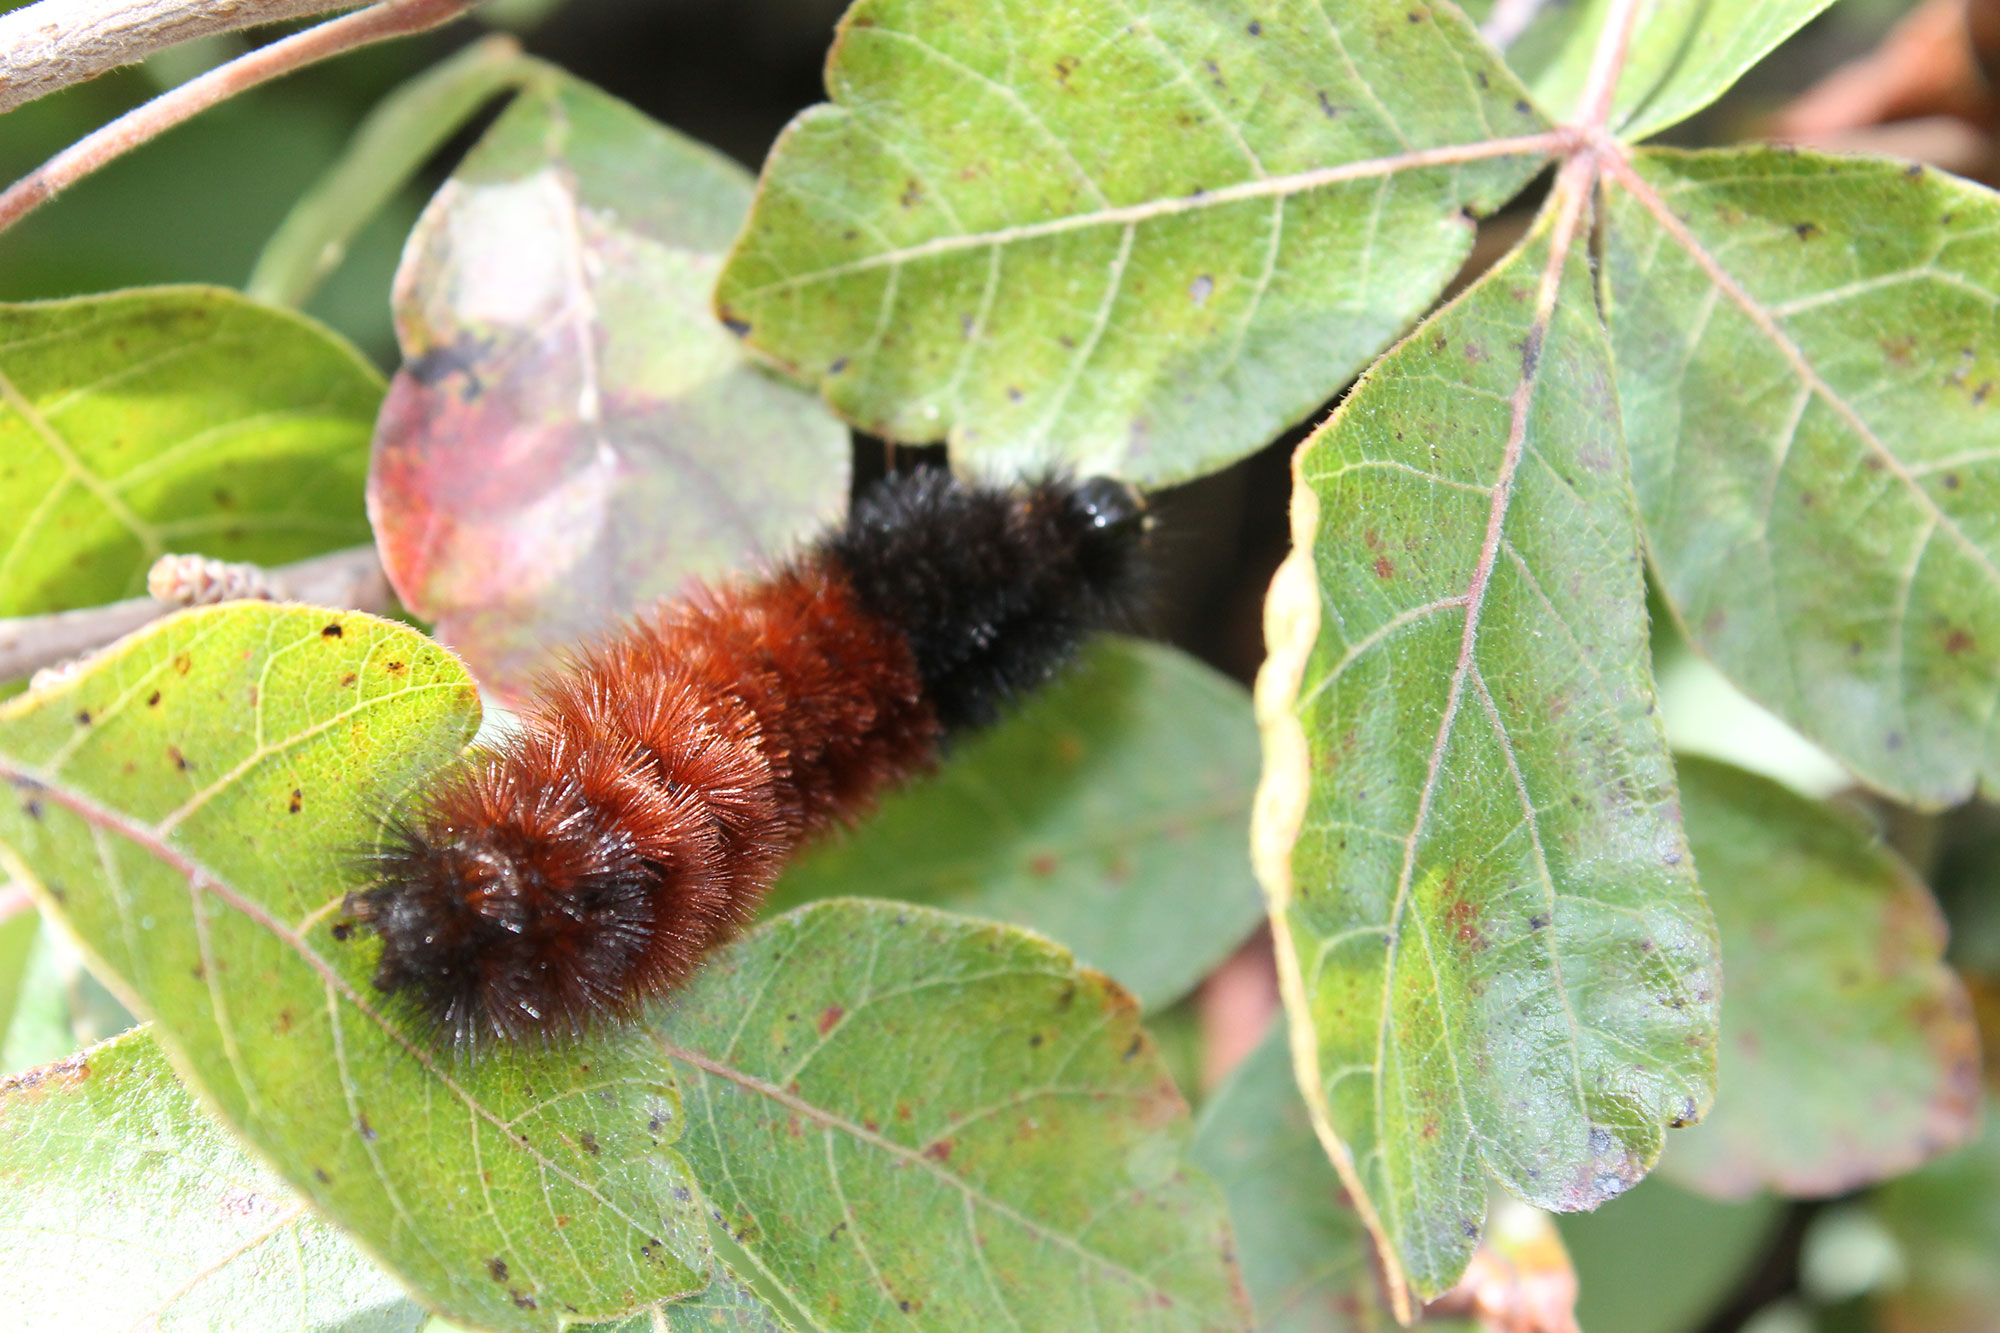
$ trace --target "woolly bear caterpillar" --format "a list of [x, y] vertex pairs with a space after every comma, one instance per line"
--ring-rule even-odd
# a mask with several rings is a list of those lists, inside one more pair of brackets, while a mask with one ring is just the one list
[[1047, 479], [1013, 489], [970, 485], [928, 469], [888, 479], [860, 498], [846, 522], [761, 580], [726, 584], [662, 606], [542, 683], [512, 738], [444, 772], [434, 789], [393, 822], [349, 908], [382, 940], [375, 986], [402, 996], [435, 1037], [459, 1047], [581, 1032], [681, 983], [709, 949], [746, 924], [787, 855], [830, 824], [859, 816], [883, 789], [931, 766], [947, 736], [991, 721], [1012, 697], [1053, 675], [1089, 634], [1126, 616], [1142, 575], [1144, 513], [1138, 495], [1116, 481]]

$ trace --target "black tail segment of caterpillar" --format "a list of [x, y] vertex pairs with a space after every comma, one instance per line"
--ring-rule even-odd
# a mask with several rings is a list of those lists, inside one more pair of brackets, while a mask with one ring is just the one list
[[935, 469], [891, 477], [860, 498], [845, 524], [763, 579], [720, 585], [658, 608], [541, 684], [514, 737], [446, 769], [429, 792], [393, 820], [349, 908], [382, 942], [374, 984], [398, 995], [435, 1040], [467, 1051], [497, 1041], [562, 1038], [624, 1015], [684, 980], [707, 951], [747, 923], [785, 858], [813, 834], [864, 813], [883, 789], [930, 767], [951, 734], [991, 722], [1018, 696], [1056, 674], [1090, 633], [1128, 622], [1144, 582], [1144, 505], [1117, 481], [1050, 478], [1010, 489], [967, 484]]

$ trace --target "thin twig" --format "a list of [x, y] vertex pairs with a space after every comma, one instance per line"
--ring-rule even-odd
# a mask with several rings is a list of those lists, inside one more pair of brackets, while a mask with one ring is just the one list
[[[95, 650], [177, 608], [148, 596], [93, 608], [0, 620], [0, 680], [16, 679]], [[279, 599], [378, 612], [391, 605], [391, 595], [373, 546], [340, 551], [268, 571]]]
[[198, 77], [144, 104], [72, 145], [0, 194], [0, 231], [9, 226], [77, 180], [203, 110], [248, 89], [318, 61], [375, 42], [433, 28], [468, 11], [478, 0], [388, 0], [262, 47]]
[[0, 113], [189, 40], [356, 6], [363, 0], [43, 0], [0, 16]]

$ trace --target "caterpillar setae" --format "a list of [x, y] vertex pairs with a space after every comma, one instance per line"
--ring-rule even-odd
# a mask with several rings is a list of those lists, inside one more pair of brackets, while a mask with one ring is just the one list
[[745, 925], [786, 857], [808, 837], [863, 812], [884, 788], [929, 767], [950, 735], [992, 721], [1012, 697], [1052, 676], [1090, 633], [1127, 617], [1142, 575], [1144, 512], [1139, 496], [1117, 481], [1048, 479], [1011, 489], [967, 484], [930, 469], [892, 477], [860, 496], [846, 522], [764, 577], [698, 590], [643, 617], [540, 683], [513, 736], [444, 769], [426, 794], [390, 819], [349, 908], [382, 942], [374, 985], [401, 997], [432, 1036], [456, 1046], [578, 1034], [680, 984], [708, 950]]

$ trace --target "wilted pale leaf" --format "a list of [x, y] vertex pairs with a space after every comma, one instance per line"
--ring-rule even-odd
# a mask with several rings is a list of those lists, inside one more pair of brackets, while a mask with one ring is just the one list
[[1991, 192], [1919, 166], [1756, 148], [1698, 154], [1644, 152], [1612, 177], [1605, 264], [1611, 334], [1652, 560], [1691, 642], [1746, 691], [1878, 787], [1905, 800], [1942, 805], [2000, 781], [2000, 432], [2000, 204]]
[[708, 1244], [684, 1163], [671, 1145], [682, 1129], [671, 1071], [636, 1030], [545, 1050], [499, 1049], [469, 1064], [428, 1048], [369, 980], [378, 946], [342, 916], [354, 852], [370, 844], [380, 814], [462, 744], [477, 724], [477, 700], [462, 667], [437, 645], [403, 626], [355, 613], [238, 602], [164, 619], [93, 660], [72, 682], [0, 707], [0, 864], [33, 887], [43, 910], [67, 921], [183, 1071], [284, 1176], [431, 1304], [489, 1329], [551, 1330], [571, 1316], [606, 1317], [704, 1286]]
[[1371, 1241], [1318, 1140], [1294, 1076], [1283, 1018], [1260, 1046], [1228, 1079], [1202, 1110], [1194, 1145], [1195, 1161], [1215, 1176], [1227, 1195], [1245, 1282], [1256, 1308], [1259, 1333], [1364, 1333], [1394, 1327], [1369, 1260]]
[[769, 911], [840, 894], [905, 899], [1030, 927], [1059, 941], [1156, 1009], [1186, 994], [1248, 935], [1262, 915], [1244, 832], [1258, 768], [1257, 732], [1242, 689], [1172, 648], [1130, 640], [1106, 640], [1068, 676], [1037, 695], [995, 729], [958, 746], [937, 775], [891, 796], [863, 825], [804, 856], [778, 884]]
[[1535, 174], [1548, 142], [1491, 144], [1545, 130], [1515, 81], [1452, 7], [1373, 0], [1157, 0], [1087, 6], [1044, 0], [860, 0], [843, 20], [827, 70], [832, 103], [805, 112], [772, 150], [748, 226], [717, 287], [718, 309], [761, 351], [787, 366], [863, 427], [905, 441], [948, 438], [961, 466], [1009, 475], [1053, 462], [1156, 484], [1209, 472], [1258, 447], [1327, 398], [1430, 302], [1469, 251], [1469, 212], [1491, 211]]
[[[1709, 105], [1754, 65], [1829, 4], [1831, 0], [1656, 0], [1642, 4], [1618, 82], [1610, 123], [1625, 139], [1638, 140], [1671, 126]], [[1621, 5], [1615, 0], [1582, 0], [1578, 3], [1537, 4], [1532, 22], [1507, 45], [1508, 64], [1527, 80], [1540, 104], [1558, 119], [1574, 116], [1609, 15]], [[1475, 8], [1490, 21], [1490, 11], [1499, 7], [1488, 2]]]
[[253, 1160], [183, 1089], [148, 1031], [140, 1029], [56, 1065], [0, 1081], [0, 1279], [8, 1293], [9, 1323], [18, 1329], [137, 1329], [205, 1333], [218, 1329], [291, 1329], [306, 1333], [395, 1333], [419, 1328], [426, 1314], [382, 1271], [263, 1165]]
[[1212, 1330], [1244, 1328], [1246, 1317], [1219, 1190], [1187, 1163], [1187, 1108], [1139, 1025], [1136, 1002], [1039, 936], [908, 905], [830, 899], [778, 918], [722, 952], [652, 1018], [657, 1037], [679, 1064], [689, 1123], [682, 1142], [721, 1225], [819, 1328], [999, 1329]]
[[369, 501], [386, 566], [406, 604], [435, 622], [440, 637], [466, 655], [485, 684], [515, 691], [559, 647], [607, 627], [618, 616], [681, 587], [692, 574], [712, 574], [787, 547], [845, 504], [850, 462], [849, 433], [811, 396], [753, 369], [708, 308], [716, 270], [749, 205], [750, 181], [741, 168], [592, 87], [550, 72], [522, 92], [433, 200], [410, 241], [395, 290], [404, 366], [394, 380], [377, 435]]
[[1366, 1220], [1379, 1229], [1393, 1294], [1403, 1278], [1425, 1299], [1453, 1285], [1477, 1242], [1492, 1178], [1523, 1199], [1553, 1211], [1596, 1207], [1642, 1178], [1660, 1151], [1665, 1125], [1698, 1120], [1712, 1089], [1718, 975], [1713, 928], [1688, 862], [1650, 678], [1638, 535], [1608, 358], [1590, 289], [1585, 217], [1554, 209], [1513, 255], [1381, 361], [1295, 459], [1294, 553], [1272, 586], [1269, 659], [1259, 686], [1268, 758], [1254, 836], [1273, 915], [1288, 1008], [1318, 1036], [1299, 1046], [1299, 1076]]
[[1832, 1196], [1899, 1173], [1965, 1140], [1975, 1127], [1980, 1097], [1978, 1035], [1964, 987], [1942, 960], [1946, 926], [1926, 885], [1859, 825], [1768, 780], [1710, 761], [1682, 758], [1679, 776], [1687, 830], [1723, 942], [1725, 977], [1718, 1101], [1706, 1122], [1679, 1139], [1663, 1167], [1678, 1181], [1718, 1197], [1738, 1198], [1765, 1188], [1789, 1195]]
[[209, 287], [171, 287], [0, 307], [0, 617], [98, 604], [144, 593], [146, 569], [163, 551], [198, 552], [232, 560], [279, 563], [369, 540], [362, 499], [368, 435], [382, 396], [381, 378], [344, 340], [302, 316], [250, 302], [234, 292]]

